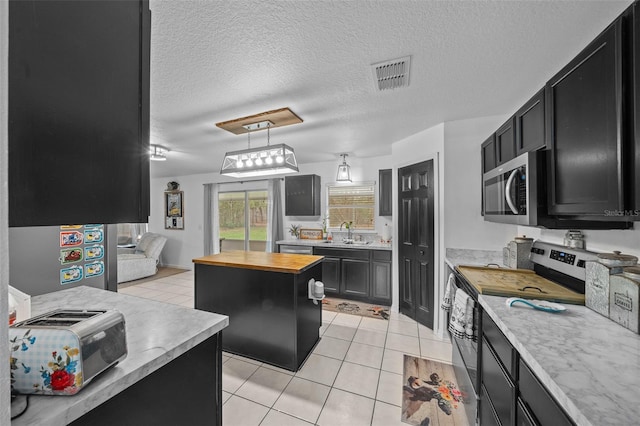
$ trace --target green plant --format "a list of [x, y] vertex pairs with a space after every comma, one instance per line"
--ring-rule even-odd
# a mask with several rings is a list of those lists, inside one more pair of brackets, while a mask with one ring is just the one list
[[299, 226], [294, 224], [291, 224], [289, 230], [290, 235], [296, 237], [298, 237], [299, 233]]
[[322, 220], [322, 227], [323, 233], [327, 234], [327, 226], [329, 218], [329, 216], [324, 216], [324, 218]]

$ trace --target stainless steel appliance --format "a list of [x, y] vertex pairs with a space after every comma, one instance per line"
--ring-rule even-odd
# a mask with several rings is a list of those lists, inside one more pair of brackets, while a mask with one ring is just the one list
[[279, 253], [302, 254], [309, 254], [309, 255], [313, 254], [313, 246], [305, 246], [288, 244], [280, 244], [279, 247]]
[[480, 392], [480, 378], [478, 371], [481, 354], [479, 350], [480, 331], [482, 327], [482, 309], [478, 302], [479, 293], [502, 296], [510, 296], [517, 295], [523, 298], [541, 299], [541, 298], [568, 303], [584, 303], [585, 281], [586, 276], [585, 271], [586, 262], [597, 260], [596, 253], [580, 249], [571, 248], [539, 241], [535, 241], [532, 246], [530, 259], [533, 263], [534, 271], [522, 270], [512, 270], [504, 268], [491, 268], [465, 267], [472, 271], [487, 269], [487, 279], [478, 281], [478, 276], [468, 277], [463, 273], [465, 266], [455, 267], [455, 288], [463, 290], [476, 302], [473, 313], [473, 339], [462, 339], [451, 334], [453, 350], [452, 359], [454, 369], [460, 390], [470, 396], [476, 396], [465, 400], [465, 408], [470, 419], [476, 418], [477, 402]]
[[124, 316], [116, 310], [64, 310], [60, 309], [15, 324], [9, 328], [11, 375], [12, 391], [25, 394], [32, 393], [54, 395], [74, 395], [100, 373], [127, 357], [127, 348]]
[[523, 154], [483, 174], [483, 213], [486, 221], [524, 225], [538, 225], [538, 212], [539, 206], [545, 207], [544, 193], [539, 194], [540, 183], [538, 182], [539, 166], [542, 162], [542, 152], [536, 151]]

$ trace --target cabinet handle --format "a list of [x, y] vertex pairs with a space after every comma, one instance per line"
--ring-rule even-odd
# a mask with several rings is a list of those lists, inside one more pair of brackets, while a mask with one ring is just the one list
[[424, 250], [421, 250], [419, 251], [420, 255], [424, 255]]

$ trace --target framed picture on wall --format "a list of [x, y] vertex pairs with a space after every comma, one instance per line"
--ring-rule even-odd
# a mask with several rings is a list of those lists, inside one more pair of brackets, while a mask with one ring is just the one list
[[184, 229], [184, 200], [183, 191], [165, 191], [165, 229]]

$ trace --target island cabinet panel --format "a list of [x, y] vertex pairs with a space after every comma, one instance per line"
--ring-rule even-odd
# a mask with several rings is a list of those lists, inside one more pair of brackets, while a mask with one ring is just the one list
[[199, 263], [195, 263], [195, 308], [229, 316], [229, 325], [225, 330], [223, 342], [223, 350], [244, 356], [292, 371], [297, 371], [310, 353], [319, 339], [319, 329], [321, 325], [321, 303], [316, 304], [308, 298], [308, 282], [311, 278], [322, 281], [322, 264], [318, 261], [311, 266], [297, 273], [281, 272], [230, 266], [220, 266]]
[[221, 331], [126, 389], [71, 423], [72, 426], [83, 426], [142, 425], [147, 424], [162, 425], [195, 424], [222, 425], [222, 366]]
[[617, 20], [546, 84], [547, 141], [550, 151], [549, 214], [563, 216], [579, 215], [604, 217], [607, 210], [624, 210], [622, 172], [622, 96], [621, 21]]
[[9, 168], [9, 226], [38, 226], [83, 223], [147, 223], [149, 214], [149, 104], [151, 15], [148, 1], [9, 1], [9, 79], [8, 83], [9, 113], [8, 132]]

